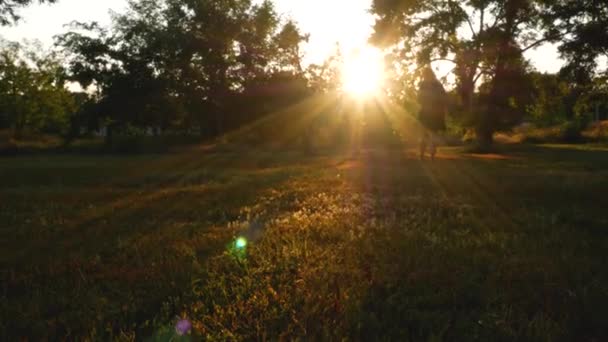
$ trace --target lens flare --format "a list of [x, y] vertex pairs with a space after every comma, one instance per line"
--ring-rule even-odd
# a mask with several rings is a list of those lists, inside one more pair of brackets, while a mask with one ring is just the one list
[[243, 237], [238, 237], [235, 243], [236, 248], [239, 249], [244, 249], [247, 245], [247, 239]]
[[192, 324], [189, 320], [185, 319], [180, 319], [177, 323], [175, 328], [176, 332], [179, 336], [185, 336], [183, 335], [189, 334], [192, 328]]

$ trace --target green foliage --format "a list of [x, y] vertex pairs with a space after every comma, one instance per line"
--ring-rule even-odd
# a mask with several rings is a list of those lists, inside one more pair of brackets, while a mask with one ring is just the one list
[[583, 138], [589, 141], [600, 142], [604, 142], [604, 143], [608, 142], [608, 120], [604, 120], [596, 123], [591, 124], [586, 130], [582, 132]]
[[[604, 119], [602, 115], [608, 107], [608, 99], [604, 77], [596, 77], [589, 83], [574, 83], [570, 81], [562, 74], [554, 75], [537, 73], [532, 75], [534, 80], [534, 101], [528, 108], [528, 120], [540, 129], [528, 134], [527, 141], [577, 142], [583, 140], [582, 133], [591, 122]], [[598, 131], [591, 136], [602, 136]], [[590, 140], [597, 140], [595, 137]]]
[[576, 143], [581, 141], [582, 137], [581, 132], [583, 128], [580, 121], [573, 121], [565, 123], [562, 127], [561, 132], [561, 136], [562, 142], [571, 143]]
[[536, 73], [532, 75], [534, 80], [535, 94], [535, 102], [529, 107], [528, 112], [531, 118], [532, 122], [539, 126], [551, 126], [562, 122], [573, 117], [572, 106], [568, 104], [568, 97], [572, 96], [573, 91], [565, 80], [560, 79], [557, 75]]
[[518, 131], [511, 139], [514, 142], [518, 142], [538, 144], [555, 143], [572, 143], [590, 142], [600, 140], [596, 131], [595, 133], [596, 137], [594, 138], [588, 137], [590, 132], [585, 133], [586, 131], [586, 123], [580, 120], [571, 120], [569, 121], [564, 121], [552, 126], [529, 127]]
[[602, 71], [599, 57], [608, 55], [608, 33], [605, 29], [608, 24], [608, 5], [605, 1], [582, 0], [574, 1], [557, 2], [550, 13], [546, 17], [553, 29], [560, 33], [558, 42], [561, 55], [568, 63], [562, 70], [562, 74], [568, 77], [571, 81], [581, 84], [587, 83], [592, 80], [596, 72]]
[[38, 45], [27, 45], [3, 41], [0, 50], [0, 110], [2, 114], [0, 122], [0, 128], [12, 128], [16, 137], [26, 130], [61, 134], [65, 132], [71, 116], [76, 110], [74, 98], [65, 87], [65, 80], [64, 71], [58, 56], [52, 53], [43, 53]]
[[[518, 92], [521, 81], [527, 78], [523, 52], [548, 39], [552, 32], [541, 25], [545, 10], [553, 5], [552, 1], [407, 1], [401, 2], [395, 1], [377, 0], [372, 3], [372, 12], [377, 16], [373, 40], [376, 44], [387, 47], [394, 47], [405, 64], [423, 67], [434, 61], [445, 60], [453, 62], [461, 108], [476, 129], [478, 139], [483, 145], [491, 144], [494, 131], [504, 126], [516, 124], [525, 112], [526, 101], [519, 101], [524, 91]], [[480, 82], [488, 83], [488, 91], [481, 96], [474, 95]]]
[[608, 89], [607, 76], [601, 77], [594, 77], [590, 83], [579, 86], [579, 95], [574, 106], [574, 111], [576, 118], [582, 121], [600, 120], [602, 119], [601, 115], [608, 109]]
[[292, 21], [281, 21], [270, 0], [255, 5], [247, 0], [226, 1], [208, 0], [195, 2], [183, 0], [154, 1], [148, 0], [134, 0], [129, 2], [128, 12], [115, 17], [111, 28], [107, 29], [94, 24], [76, 23], [73, 31], [60, 37], [58, 42], [68, 53], [72, 79], [81, 83], [84, 87], [94, 83], [99, 91], [99, 112], [102, 117], [107, 117], [119, 125], [130, 124], [141, 127], [186, 128], [198, 126], [203, 137], [214, 137], [257, 119], [260, 114], [257, 105], [251, 106], [251, 94], [263, 93], [257, 101], [267, 103], [299, 99], [302, 93], [301, 87], [284, 86], [284, 82], [294, 85], [302, 80], [301, 53], [299, 45], [307, 39]]

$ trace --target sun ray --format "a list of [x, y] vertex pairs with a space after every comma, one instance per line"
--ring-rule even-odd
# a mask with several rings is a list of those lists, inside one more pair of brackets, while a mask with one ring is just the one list
[[379, 50], [369, 47], [365, 47], [355, 52], [345, 60], [342, 70], [342, 90], [346, 93], [358, 97], [368, 97], [378, 95], [382, 87], [385, 76], [384, 64], [382, 55]]

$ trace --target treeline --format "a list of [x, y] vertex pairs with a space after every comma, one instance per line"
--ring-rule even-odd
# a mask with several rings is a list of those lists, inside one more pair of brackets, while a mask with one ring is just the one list
[[[0, 50], [0, 129], [10, 128], [16, 138], [26, 131], [58, 134], [69, 142], [85, 133], [103, 128], [110, 144], [115, 136], [168, 132], [212, 138], [235, 132], [246, 133], [257, 127], [257, 139], [309, 139], [332, 123], [330, 130], [349, 129], [355, 123], [343, 113], [362, 110], [340, 96], [342, 55], [339, 49], [321, 65], [303, 65], [302, 46], [309, 38], [293, 21], [283, 19], [271, 1], [255, 2], [248, 0], [129, 0], [126, 13], [114, 14], [109, 28], [95, 23], [72, 22], [68, 33], [56, 37], [55, 49], [49, 53], [32, 44], [20, 44], [3, 41]], [[440, 61], [453, 64], [454, 87], [431, 101], [448, 101], [451, 125], [472, 130], [483, 145], [491, 144], [495, 132], [508, 129], [525, 121], [541, 126], [568, 124], [580, 130], [592, 119], [604, 118], [608, 105], [607, 74], [600, 57], [608, 55], [608, 3], [591, 0], [573, 1], [546, 0], [468, 1], [396, 1], [374, 0], [371, 9], [377, 20], [371, 42], [387, 51], [387, 82], [381, 99], [386, 105], [367, 105], [367, 109], [384, 117], [372, 119], [389, 125], [386, 131], [390, 135], [420, 108], [419, 84], [437, 79], [429, 67]], [[525, 52], [545, 43], [556, 43], [567, 63], [558, 75], [537, 73], [524, 57]], [[0, 4], [0, 23], [7, 24], [17, 19], [15, 8], [29, 1], [8, 2]], [[322, 118], [324, 113], [338, 113], [337, 117]], [[77, 84], [84, 91], [70, 92], [66, 88], [75, 89]]]
[[273, 109], [301, 99], [307, 92], [301, 64], [300, 44], [307, 38], [292, 21], [282, 22], [270, 1], [255, 6], [249, 1], [194, 1], [172, 0], [164, 1], [141, 0], [130, 2], [127, 13], [114, 16], [112, 28], [103, 28], [95, 24], [73, 23], [73, 31], [58, 38], [58, 44], [68, 53], [67, 60], [71, 78], [86, 88], [96, 88], [97, 116], [107, 118], [110, 137], [113, 131], [126, 125], [184, 129], [197, 128], [203, 137], [213, 137], [239, 126]]
[[[4, 42], [2, 49], [2, 127], [12, 127], [17, 136], [25, 128], [64, 134], [70, 140], [83, 131], [106, 127], [109, 141], [116, 132], [133, 132], [150, 127], [160, 131], [168, 130], [199, 133], [204, 138], [214, 137], [251, 123], [266, 115], [299, 103], [312, 96], [316, 90], [328, 90], [324, 66], [303, 67], [300, 47], [308, 38], [293, 21], [281, 19], [270, 0], [256, 5], [247, 0], [224, 1], [152, 0], [132, 0], [124, 14], [114, 14], [111, 27], [102, 27], [96, 23], [72, 23], [70, 32], [56, 38], [56, 46], [61, 54], [28, 53], [30, 47]], [[68, 94], [64, 86], [70, 82], [80, 85], [86, 92]]]

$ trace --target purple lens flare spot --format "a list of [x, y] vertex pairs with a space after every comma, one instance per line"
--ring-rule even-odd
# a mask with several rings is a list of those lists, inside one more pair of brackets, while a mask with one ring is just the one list
[[179, 336], [182, 336], [187, 334], [191, 331], [192, 327], [192, 323], [188, 320], [186, 319], [182, 319], [177, 322], [177, 323], [175, 328], [176, 332]]

